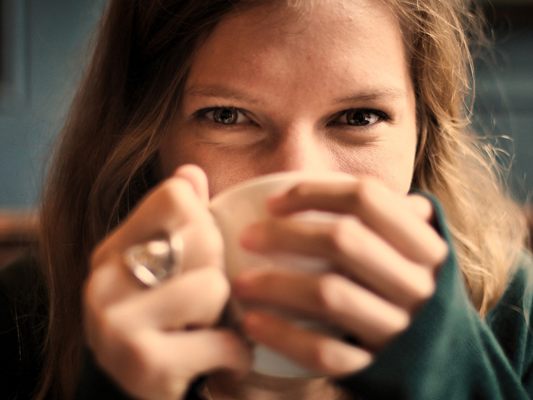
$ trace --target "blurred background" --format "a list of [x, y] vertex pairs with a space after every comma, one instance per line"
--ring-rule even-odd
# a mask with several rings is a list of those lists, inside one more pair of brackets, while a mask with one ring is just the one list
[[508, 182], [516, 198], [523, 202], [529, 202], [533, 187], [533, 0], [489, 0], [481, 2], [490, 30], [490, 37], [493, 43], [490, 49], [482, 52], [476, 60], [476, 94], [474, 112], [474, 124], [479, 134], [490, 136], [508, 155], [501, 160], [510, 167]]
[[0, 208], [11, 208], [24, 209], [34, 206], [38, 200], [45, 163], [49, 157], [53, 140], [60, 127], [77, 81], [81, 74], [82, 62], [87, 53], [91, 33], [103, 8], [104, 0], [0, 0]]
[[[35, 217], [32, 211], [37, 206], [46, 164], [50, 157], [54, 139], [61, 126], [88, 51], [92, 32], [105, 4], [105, 0], [0, 0], [0, 242], [15, 243], [28, 235], [35, 223]], [[491, 53], [483, 52], [477, 63], [477, 93], [475, 103], [475, 126], [480, 133], [495, 139], [508, 155], [501, 158], [510, 165], [508, 181], [516, 197], [523, 202], [528, 202], [533, 186], [533, 93], [533, 0], [481, 0], [491, 28], [494, 43]], [[18, 230], [16, 237], [8, 236]], [[19, 218], [26, 215], [30, 218]]]

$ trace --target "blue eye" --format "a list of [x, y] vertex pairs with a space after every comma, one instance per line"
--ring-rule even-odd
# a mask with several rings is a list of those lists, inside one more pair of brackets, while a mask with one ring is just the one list
[[246, 122], [248, 119], [241, 110], [234, 107], [212, 107], [210, 108], [202, 109], [195, 113], [197, 117], [208, 120], [210, 122], [223, 125], [235, 125], [241, 123]]
[[364, 127], [373, 125], [379, 122], [388, 120], [389, 118], [387, 114], [381, 111], [368, 109], [349, 109], [342, 112], [336, 115], [332, 122], [335, 124], [346, 125], [360, 127]]

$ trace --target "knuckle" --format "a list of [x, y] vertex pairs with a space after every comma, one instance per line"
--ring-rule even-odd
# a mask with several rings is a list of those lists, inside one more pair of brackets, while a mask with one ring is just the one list
[[335, 361], [334, 362], [335, 356], [333, 353], [330, 345], [326, 339], [322, 339], [317, 341], [314, 346], [311, 347], [310, 356], [310, 360], [311, 366], [315, 369], [320, 371], [335, 372], [336, 368]]
[[129, 362], [125, 363], [129, 369], [129, 375], [133, 376], [140, 386], [149, 386], [153, 385], [154, 377], [162, 375], [163, 367], [161, 358], [158, 353], [154, 350], [154, 345], [153, 340], [145, 335], [140, 334], [122, 335], [119, 347], [124, 354], [124, 359]]
[[405, 310], [399, 310], [395, 318], [391, 320], [393, 332], [396, 334], [404, 331], [407, 329], [411, 322], [411, 317], [409, 313]]
[[165, 371], [160, 377], [157, 384], [158, 390], [161, 393], [162, 397], [171, 399], [180, 398], [179, 396], [187, 390], [188, 384], [188, 380], [182, 377], [177, 377], [176, 374], [169, 371]]
[[318, 279], [317, 296], [318, 307], [325, 312], [331, 312], [335, 311], [338, 307], [337, 294], [339, 287], [339, 281], [341, 278], [336, 275], [332, 273], [328, 273], [323, 275]]
[[313, 368], [329, 375], [343, 375], [347, 373], [352, 373], [365, 367], [371, 362], [372, 358], [371, 354], [365, 351], [361, 351], [355, 348], [348, 348], [333, 340], [324, 338], [316, 343], [311, 353], [312, 359], [311, 361]]
[[229, 282], [223, 271], [217, 268], [206, 268], [206, 272], [207, 276], [204, 280], [204, 287], [206, 292], [210, 297], [212, 299], [218, 303], [224, 302], [229, 298], [231, 289]]
[[157, 350], [157, 338], [145, 331], [134, 334], [123, 332], [113, 343], [113, 351], [116, 357], [114, 364], [111, 368], [122, 384], [132, 392], [142, 397], [153, 397], [155, 393], [157, 398], [175, 398], [186, 390], [189, 381], [180, 375], [180, 371], [175, 371], [171, 366], [166, 355]]
[[437, 267], [445, 261], [448, 255], [449, 251], [449, 247], [447, 243], [442, 239], [439, 237], [434, 246], [434, 249], [432, 253], [434, 255], [434, 259], [432, 261], [433, 266]]
[[431, 201], [426, 197], [422, 195], [416, 193], [407, 195], [407, 200], [410, 201], [414, 202], [418, 208], [424, 208], [428, 210], [432, 210], [433, 209], [433, 205]]
[[189, 384], [189, 380], [180, 369], [176, 369], [170, 362], [166, 361], [168, 359], [167, 355], [156, 352], [151, 352], [151, 355], [147, 365], [150, 368], [147, 372], [143, 371], [143, 379], [147, 380], [145, 388], [150, 388], [150, 393], [157, 393], [156, 397], [160, 398], [171, 399], [180, 398], [180, 395], [186, 391]]
[[112, 305], [96, 311], [94, 320], [96, 325], [96, 329], [100, 332], [100, 336], [105, 340], [112, 343], [117, 343], [126, 342], [127, 336], [124, 331], [125, 326], [122, 317], [123, 313], [122, 308], [118, 305]]
[[171, 178], [163, 182], [159, 188], [154, 194], [154, 200], [163, 205], [169, 206], [171, 207], [181, 203], [183, 198], [187, 197], [192, 195], [192, 189], [189, 184], [180, 179], [176, 178]]
[[324, 370], [326, 366], [327, 362], [327, 354], [326, 356], [327, 349], [323, 342], [324, 341], [320, 341], [310, 348], [309, 356], [310, 358], [309, 362], [314, 369], [320, 370]]
[[128, 321], [132, 319], [127, 309], [129, 305], [123, 304], [117, 304], [100, 309], [94, 316], [92, 325], [88, 328], [98, 336], [97, 340], [91, 347], [98, 362], [107, 371], [130, 393], [142, 398], [176, 398], [186, 390], [189, 381], [182, 376], [180, 372], [173, 369], [167, 353], [169, 349], [162, 349], [158, 342], [158, 337], [154, 332], [146, 329], [132, 329]]
[[249, 366], [252, 362], [252, 358], [250, 353], [249, 353], [245, 343], [242, 339], [234, 330], [225, 328], [226, 329], [220, 329], [217, 333], [217, 339], [229, 358], [227, 359], [232, 363], [238, 364], [245, 368]]
[[[187, 221], [193, 218], [197, 218], [197, 209], [195, 205], [199, 204], [193, 189], [189, 183], [177, 177], [173, 177], [166, 180], [160, 184], [148, 198], [143, 206], [147, 214], [153, 213], [159, 215], [166, 213], [171, 212], [175, 219]], [[183, 212], [185, 210], [188, 212]]]
[[356, 190], [353, 191], [353, 199], [354, 203], [363, 206], [373, 201], [376, 196], [376, 192], [378, 184], [375, 178], [369, 177], [361, 177], [356, 186]]
[[295, 184], [287, 193], [287, 197], [292, 200], [304, 198], [309, 194], [309, 189], [308, 185], [304, 182], [302, 182]]
[[436, 283], [433, 274], [428, 271], [423, 271], [420, 277], [417, 281], [417, 284], [412, 287], [412, 293], [414, 298], [417, 302], [421, 302], [426, 300], [430, 298], [434, 293], [436, 289]]
[[341, 252], [345, 250], [350, 244], [358, 227], [358, 225], [355, 218], [348, 216], [341, 216], [333, 225], [330, 233], [327, 237], [327, 241], [326, 243], [330, 251], [335, 252]]
[[224, 249], [224, 244], [221, 234], [212, 221], [209, 221], [205, 223], [202, 221], [198, 221], [190, 224], [183, 230], [183, 235], [192, 242], [196, 242], [201, 243], [201, 247], [192, 243], [190, 246], [187, 242], [185, 246], [186, 251], [195, 248], [197, 249], [190, 253], [193, 254], [200, 260], [202, 264], [211, 265], [219, 265], [223, 259]]
[[416, 214], [420, 217], [427, 221], [431, 219], [431, 218], [434, 213], [433, 209], [433, 205], [429, 199], [419, 194], [409, 194], [405, 199], [407, 203], [406, 203], [409, 208]]
[[203, 238], [203, 242], [208, 255], [211, 256], [208, 258], [214, 258], [218, 259], [223, 253], [224, 249], [224, 245], [222, 237], [220, 231], [211, 223], [206, 229]]

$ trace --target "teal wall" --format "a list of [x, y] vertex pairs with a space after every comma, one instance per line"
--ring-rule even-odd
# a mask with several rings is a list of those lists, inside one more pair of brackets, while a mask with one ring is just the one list
[[60, 126], [81, 69], [81, 60], [87, 52], [90, 33], [101, 12], [104, 0], [0, 0], [1, 51], [0, 88], [0, 208], [12, 207], [19, 208], [29, 207], [37, 202], [44, 172], [43, 167], [50, 154], [51, 144]]
[[510, 155], [504, 157], [506, 162], [512, 161], [511, 175], [509, 179], [509, 184], [518, 199], [530, 201], [530, 193], [533, 188], [533, 8], [531, 8], [530, 21], [512, 29], [505, 23], [495, 32], [496, 38], [492, 54], [487, 54], [478, 61], [477, 75], [475, 116], [476, 126], [482, 134], [500, 137], [498, 142]]
[[[1, 10], [0, 38], [1, 42], [0, 57], [3, 61], [0, 72], [0, 208], [13, 207], [20, 208], [33, 206], [37, 202], [46, 161], [49, 157], [53, 140], [58, 130], [72, 96], [73, 87], [80, 74], [82, 60], [87, 52], [90, 33], [103, 8], [104, 0], [0, 0]], [[521, 199], [525, 199], [528, 191], [533, 188], [533, 91], [533, 16], [532, 23], [523, 25], [518, 31], [506, 30], [496, 42], [495, 63], [480, 63], [479, 70], [478, 93], [476, 107], [477, 125], [485, 133], [495, 133], [513, 137], [513, 142], [506, 140], [500, 141], [507, 150], [515, 153], [512, 184]]]

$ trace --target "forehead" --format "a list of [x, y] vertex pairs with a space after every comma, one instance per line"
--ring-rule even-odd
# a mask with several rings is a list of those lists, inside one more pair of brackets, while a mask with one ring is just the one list
[[292, 6], [285, 1], [278, 1], [231, 14], [223, 18], [212, 33], [196, 52], [190, 73], [188, 87], [199, 82], [241, 84], [268, 91], [278, 84], [304, 85], [309, 86], [311, 82], [301, 82], [304, 77], [320, 77], [327, 88], [334, 90], [347, 86], [388, 86], [409, 85], [409, 76], [402, 35], [397, 18], [384, 2], [375, 0], [318, 0], [300, 7]]

